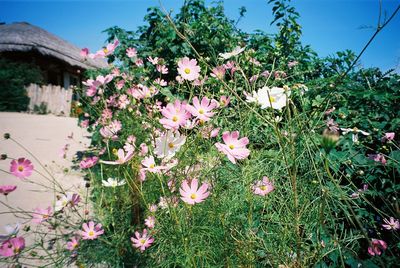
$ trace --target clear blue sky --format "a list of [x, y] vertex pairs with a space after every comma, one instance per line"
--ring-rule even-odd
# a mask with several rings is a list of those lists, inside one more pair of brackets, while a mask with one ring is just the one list
[[[116, 25], [129, 30], [133, 30], [143, 24], [143, 18], [148, 7], [158, 5], [158, 1], [154, 0], [96, 1], [17, 1], [6, 1], [0, 0], [0, 22], [7, 23], [25, 21], [43, 28], [80, 47], [87, 47], [93, 50], [99, 49], [104, 43], [106, 35], [101, 33], [104, 29]], [[366, 43], [374, 31], [372, 27], [376, 27], [379, 13], [379, 0], [291, 0], [301, 16], [300, 23], [303, 27], [303, 44], [309, 44], [321, 56], [333, 55], [337, 51], [350, 49], [358, 53]], [[398, 14], [387, 27], [378, 36], [363, 56], [361, 62], [364, 67], [378, 66], [385, 70], [395, 68], [400, 72], [400, 14]], [[272, 21], [271, 6], [267, 4], [268, 0], [225, 0], [225, 10], [228, 17], [234, 19], [238, 18], [238, 10], [240, 6], [246, 6], [247, 12], [245, 17], [237, 26], [248, 32], [259, 29], [269, 32], [277, 31], [268, 24]], [[389, 16], [400, 3], [400, 0], [382, 0], [384, 12]], [[163, 4], [168, 10], [172, 9], [177, 11], [184, 0], [162, 0]], [[211, 1], [205, 1], [209, 6]]]

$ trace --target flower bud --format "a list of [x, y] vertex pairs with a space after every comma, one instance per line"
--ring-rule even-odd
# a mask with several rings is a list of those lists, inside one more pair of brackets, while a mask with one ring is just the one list
[[8, 133], [6, 133], [2, 136], [6, 139], [9, 139], [10, 138], [10, 134]]

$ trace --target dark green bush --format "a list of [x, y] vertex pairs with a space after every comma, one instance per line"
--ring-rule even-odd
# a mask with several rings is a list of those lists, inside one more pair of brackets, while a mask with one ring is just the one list
[[0, 59], [0, 111], [24, 111], [27, 109], [29, 102], [29, 98], [27, 95], [25, 87], [31, 83], [41, 83], [42, 79], [42, 75], [40, 69], [36, 66], [32, 64], [25, 63], [15, 62], [5, 59]]

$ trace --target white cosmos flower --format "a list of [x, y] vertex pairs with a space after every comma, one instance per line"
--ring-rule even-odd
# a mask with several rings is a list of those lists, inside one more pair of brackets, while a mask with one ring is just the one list
[[232, 52], [222, 53], [219, 54], [220, 58], [225, 59], [225, 60], [237, 55], [241, 53], [245, 50], [245, 47], [241, 48], [238, 45]]
[[358, 133], [360, 133], [366, 136], [370, 135], [371, 134], [362, 130], [357, 129], [359, 128], [353, 127], [355, 128], [340, 128], [341, 131], [342, 129], [342, 134], [344, 135], [350, 133], [352, 133], [352, 141], [354, 142], [358, 142]]
[[186, 137], [182, 135], [182, 137], [179, 132], [172, 133], [174, 132], [170, 131], [167, 131], [164, 135], [156, 139], [155, 154], [156, 154], [158, 158], [164, 158], [168, 159], [172, 158], [175, 154], [185, 142], [186, 141]]
[[253, 91], [252, 95], [248, 94], [246, 94], [247, 99], [245, 100], [248, 102], [254, 102], [260, 105], [261, 105], [261, 109], [266, 109], [264, 108], [272, 107], [273, 109], [277, 109], [279, 110], [286, 106], [287, 98], [290, 94], [290, 90], [286, 90], [283, 88], [275, 87], [271, 88], [264, 86], [266, 87], [260, 88], [257, 92]]
[[102, 181], [102, 185], [106, 187], [115, 187], [124, 185], [126, 182], [124, 180], [118, 181], [118, 179], [112, 178], [108, 178], [107, 181], [103, 180]]
[[20, 229], [21, 225], [18, 221], [17, 223], [13, 224], [14, 225], [10, 224], [4, 226], [5, 233], [1, 234], [0, 235], [0, 243], [1, 243], [9, 239], [10, 237], [15, 236], [17, 235]]

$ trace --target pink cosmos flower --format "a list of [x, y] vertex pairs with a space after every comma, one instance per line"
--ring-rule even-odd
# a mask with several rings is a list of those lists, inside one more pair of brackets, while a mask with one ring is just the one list
[[155, 226], [155, 218], [154, 216], [150, 216], [145, 219], [145, 224], [149, 229], [153, 229]]
[[100, 133], [104, 138], [109, 139], [116, 140], [118, 137], [118, 132], [122, 129], [122, 125], [120, 121], [118, 120], [114, 120], [107, 126], [105, 126], [100, 129]]
[[384, 165], [385, 165], [387, 161], [383, 154], [379, 153], [380, 154], [370, 154], [369, 153], [368, 158], [375, 161], [376, 162], [378, 162]]
[[218, 103], [214, 100], [210, 101], [207, 97], [203, 97], [200, 104], [198, 97], [194, 97], [193, 100], [193, 106], [188, 104], [186, 106], [186, 110], [188, 111], [194, 116], [198, 119], [204, 121], [208, 121], [211, 119], [210, 118], [215, 114], [211, 111], [218, 106]]
[[156, 69], [159, 73], [164, 74], [168, 74], [168, 68], [164, 65], [156, 65]]
[[21, 179], [28, 177], [31, 175], [34, 168], [30, 160], [24, 158], [20, 158], [17, 160], [12, 160], [11, 163], [10, 168], [10, 172], [17, 177]]
[[155, 241], [153, 240], [155, 239], [148, 235], [148, 233], [147, 229], [144, 229], [142, 235], [140, 233], [136, 231], [135, 233], [135, 237], [131, 237], [131, 240], [135, 248], [139, 248], [142, 252], [147, 248], [151, 246], [151, 244]]
[[120, 41], [116, 40], [114, 42], [109, 44], [104, 48], [98, 51], [94, 54], [89, 54], [89, 57], [94, 58], [92, 59], [99, 58], [104, 58], [109, 55], [111, 55], [119, 44], [119, 42]]
[[177, 130], [180, 126], [184, 126], [185, 125], [187, 120], [191, 117], [190, 113], [186, 110], [186, 103], [179, 100], [175, 100], [174, 104], [169, 103], [167, 106], [163, 108], [161, 112], [164, 117], [158, 121], [167, 129], [172, 129]]
[[372, 239], [371, 244], [373, 244], [369, 247], [368, 248], [368, 252], [371, 256], [380, 255], [382, 254], [382, 250], [386, 250], [387, 247], [387, 243], [385, 241], [376, 239]]
[[126, 51], [126, 55], [130, 58], [135, 57], [137, 56], [137, 52], [136, 48], [127, 48]]
[[152, 58], [150, 55], [147, 59], [148, 61], [154, 65], [158, 64], [159, 60], [159, 58], [158, 57]]
[[97, 156], [91, 156], [93, 157], [88, 157], [82, 160], [79, 165], [81, 167], [79, 168], [85, 169], [93, 167], [95, 164], [96, 166], [96, 164], [99, 159]]
[[219, 104], [220, 102], [221, 107], [225, 107], [229, 105], [228, 104], [230, 103], [230, 97], [228, 96], [229, 97], [225, 96], [221, 96], [220, 99]]
[[130, 100], [129, 100], [127, 95], [123, 94], [119, 96], [118, 103], [118, 108], [121, 109], [126, 109], [130, 103]]
[[135, 98], [140, 100], [141, 99], [150, 98], [157, 94], [158, 92], [158, 91], [155, 87], [151, 87], [149, 88], [141, 84], [138, 84], [138, 85], [131, 88], [126, 92], [131, 95]]
[[140, 67], [144, 65], [143, 59], [140, 59], [140, 58], [135, 61], [136, 66]]
[[123, 88], [125, 84], [125, 80], [121, 80], [116, 83], [116, 88], [119, 90]]
[[198, 78], [200, 74], [200, 68], [197, 64], [197, 60], [195, 59], [190, 59], [187, 57], [185, 57], [179, 61], [178, 62], [178, 72], [182, 79], [192, 81]]
[[69, 192], [65, 194], [67, 195], [63, 195], [60, 199], [56, 201], [55, 207], [55, 211], [60, 211], [66, 207], [68, 206], [72, 207], [76, 206], [80, 202], [81, 198], [79, 194]]
[[134, 152], [132, 151], [130, 151], [125, 154], [125, 151], [122, 149], [118, 149], [118, 150], [117, 154], [118, 158], [116, 161], [106, 161], [100, 160], [100, 163], [102, 163], [110, 165], [120, 165], [125, 163], [132, 159]]
[[85, 240], [92, 240], [96, 239], [105, 232], [104, 231], [102, 228], [102, 226], [99, 222], [96, 226], [95, 223], [92, 221], [91, 220], [88, 224], [86, 223], [83, 224], [82, 227], [83, 230], [81, 231], [82, 239]]
[[157, 84], [163, 87], [167, 86], [167, 82], [164, 80], [160, 78], [156, 78], [154, 81], [154, 84]]
[[292, 61], [288, 62], [287, 66], [288, 64], [288, 68], [292, 68], [296, 66], [297, 64], [298, 66], [298, 61]]
[[208, 139], [213, 138], [217, 136], [220, 130], [220, 128], [213, 128], [213, 126], [208, 126], [201, 129], [201, 134], [203, 138]]
[[193, 205], [197, 203], [203, 202], [209, 195], [211, 193], [207, 191], [209, 184], [207, 183], [203, 183], [199, 189], [198, 186], [198, 180], [196, 179], [192, 179], [189, 187], [188, 180], [183, 181], [180, 189], [181, 199], [186, 203]]
[[38, 224], [48, 220], [53, 214], [53, 210], [51, 206], [48, 207], [44, 209], [40, 208], [37, 208], [35, 209], [33, 214], [32, 215], [32, 222]]
[[249, 142], [248, 138], [246, 137], [239, 139], [239, 132], [237, 131], [229, 132], [227, 131], [223, 133], [222, 137], [225, 144], [220, 143], [216, 143], [215, 145], [219, 151], [227, 155], [228, 159], [234, 164], [236, 164], [236, 159], [244, 159], [248, 157], [251, 151], [247, 149], [246, 146]]
[[395, 219], [392, 217], [390, 217], [390, 220], [386, 219], [384, 219], [384, 222], [387, 224], [382, 224], [383, 227], [388, 230], [398, 230], [400, 229], [400, 225], [399, 220]]
[[81, 57], [86, 58], [89, 54], [89, 49], [87, 48], [83, 48], [80, 52]]
[[384, 137], [382, 137], [381, 141], [384, 142], [386, 142], [394, 140], [395, 134], [394, 132], [387, 132], [389, 133], [385, 133]]
[[17, 237], [6, 240], [2, 243], [0, 247], [0, 255], [5, 257], [9, 257], [17, 255], [25, 248], [25, 239], [22, 237]]
[[1, 185], [0, 188], [0, 194], [4, 194], [6, 196], [10, 193], [14, 191], [15, 189], [16, 191], [17, 186], [13, 185]]
[[148, 156], [150, 157], [146, 157], [141, 163], [145, 168], [143, 168], [144, 171], [148, 171], [152, 173], [158, 173], [162, 170], [166, 168], [165, 166], [156, 166], [156, 164], [153, 156]]
[[149, 206], [149, 211], [154, 213], [155, 212], [157, 211], [157, 205], [155, 204], [153, 204]]
[[139, 148], [140, 148], [139, 156], [145, 156], [148, 152], [148, 147], [145, 143], [141, 143], [143, 144], [140, 144]]
[[257, 181], [253, 184], [252, 189], [254, 194], [264, 196], [274, 190], [274, 186], [272, 182], [267, 178], [269, 177], [264, 176], [262, 180]]
[[218, 66], [212, 69], [212, 73], [210, 75], [215, 78], [222, 80], [224, 78], [226, 70], [224, 66]]
[[83, 128], [85, 128], [89, 126], [89, 119], [84, 119], [86, 120], [83, 120], [80, 122], [80, 126]]
[[67, 242], [66, 248], [70, 251], [74, 251], [79, 246], [79, 242], [80, 238], [78, 237], [72, 237], [70, 241]]

